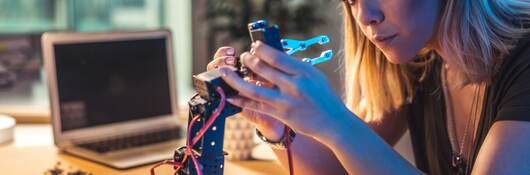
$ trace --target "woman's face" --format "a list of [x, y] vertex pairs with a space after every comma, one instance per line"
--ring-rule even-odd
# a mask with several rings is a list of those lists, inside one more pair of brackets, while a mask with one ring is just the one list
[[437, 23], [441, 0], [350, 0], [350, 4], [353, 16], [357, 24], [365, 35], [373, 43], [383, 52], [390, 62], [397, 64], [410, 62], [422, 48], [424, 48], [432, 39], [434, 35]]

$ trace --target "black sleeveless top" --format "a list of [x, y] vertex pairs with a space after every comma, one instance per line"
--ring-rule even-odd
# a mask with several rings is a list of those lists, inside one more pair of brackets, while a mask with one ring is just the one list
[[[446, 112], [443, 91], [441, 87], [441, 79], [440, 75], [441, 67], [441, 59], [436, 59], [429, 75], [422, 81], [417, 84], [413, 103], [404, 107], [409, 113], [408, 120], [416, 165], [421, 170], [426, 173], [434, 175], [445, 175], [452, 174], [451, 167], [452, 152], [446, 126]], [[519, 41], [517, 45], [503, 61], [499, 70], [492, 78], [490, 83], [486, 87], [484, 100], [479, 122], [475, 143], [473, 143], [472, 154], [468, 163], [469, 167], [466, 174], [469, 174], [471, 170], [479, 150], [490, 128], [494, 122], [502, 120], [507, 120], [530, 121], [530, 38], [526, 38]]]

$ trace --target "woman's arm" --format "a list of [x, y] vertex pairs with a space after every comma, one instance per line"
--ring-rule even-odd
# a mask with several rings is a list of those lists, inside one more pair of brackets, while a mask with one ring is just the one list
[[[311, 137], [301, 134], [297, 134], [296, 138], [292, 145], [293, 155], [293, 161], [295, 173], [296, 174], [347, 174], [346, 170], [342, 167], [341, 163], [329, 148]], [[391, 129], [379, 128], [385, 126], [391, 126], [388, 128], [394, 128], [399, 130], [396, 133], [400, 132], [406, 129], [397, 128], [396, 126], [392, 126], [391, 127], [392, 123], [382, 123], [374, 124], [373, 121], [371, 126], [387, 133], [384, 134], [398, 136], [397, 138], [389, 138], [389, 140], [400, 140], [398, 134], [391, 134]], [[288, 168], [287, 154], [285, 150], [273, 149], [277, 157], [280, 161], [283, 167]], [[395, 117], [393, 116], [385, 116], [388, 117]]]
[[[293, 153], [293, 160], [295, 174], [347, 174], [346, 170], [342, 167], [341, 163], [328, 147], [309, 136], [298, 134], [292, 145]], [[406, 122], [402, 122], [405, 115], [399, 115], [396, 113], [389, 114], [384, 116], [382, 122], [368, 122], [367, 124], [379, 134], [388, 144], [393, 145], [399, 140], [406, 130]], [[273, 149], [282, 166], [288, 168], [289, 164], [287, 160], [287, 152], [284, 150]], [[361, 112], [361, 114], [367, 114], [362, 112]], [[268, 134], [264, 133], [262, 134], [266, 135]]]
[[[293, 143], [292, 146], [293, 161], [295, 174], [347, 174], [346, 170], [342, 167], [341, 163], [329, 148], [311, 137], [301, 134], [297, 134], [296, 138]], [[378, 122], [369, 121], [367, 124], [390, 145], [395, 144], [401, 137], [406, 129], [406, 122], [404, 115], [399, 115], [396, 113], [389, 114], [384, 116], [382, 121]], [[273, 149], [276, 155], [283, 167], [288, 168], [287, 154], [285, 150]], [[273, 131], [266, 129], [261, 129], [265, 137], [276, 139], [280, 134], [276, 132], [282, 132], [281, 128], [279, 131]], [[362, 106], [359, 114], [364, 115], [360, 118], [366, 118], [363, 106]]]
[[407, 115], [406, 111], [400, 110], [390, 113], [384, 115], [380, 121], [368, 121], [365, 119], [373, 117], [367, 117], [366, 107], [363, 99], [361, 103], [359, 112], [354, 114], [362, 120], [382, 138], [386, 141], [389, 145], [394, 146], [404, 134], [407, 129]]
[[[291, 146], [293, 158], [294, 170], [295, 174], [305, 175], [320, 174], [331, 174], [336, 175], [347, 174], [346, 170], [342, 167], [341, 163], [335, 156], [331, 150], [322, 144], [310, 137], [302, 134], [297, 134], [295, 141], [293, 142]], [[288, 163], [286, 150], [273, 149], [275, 154], [284, 168], [288, 169], [289, 164]]]
[[[400, 174], [422, 174], [422, 172], [416, 168], [400, 155], [388, 144], [361, 120], [351, 113], [349, 118], [341, 118], [342, 122], [334, 122], [335, 126], [329, 126], [318, 135], [316, 137], [317, 140], [330, 148], [347, 171], [351, 174], [396, 174], [397, 171]], [[337, 133], [352, 133], [350, 134], [335, 134]], [[349, 113], [349, 111], [345, 111], [345, 113]]]
[[488, 133], [481, 147], [473, 169], [472, 174], [528, 174], [530, 171], [530, 122], [522, 121], [500, 121], [494, 123]]

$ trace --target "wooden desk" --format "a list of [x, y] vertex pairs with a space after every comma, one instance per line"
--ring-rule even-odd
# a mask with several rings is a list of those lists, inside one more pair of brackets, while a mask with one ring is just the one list
[[[80, 169], [91, 173], [95, 175], [118, 175], [122, 174], [133, 175], [142, 175], [149, 174], [149, 170], [152, 165], [148, 165], [121, 171], [114, 169], [70, 155], [58, 152], [53, 144], [51, 126], [48, 124], [26, 124], [24, 125], [18, 125], [15, 129], [15, 140], [8, 143], [0, 144], [0, 166], [1, 174], [12, 175], [42, 175], [47, 170], [53, 167], [59, 161], [63, 164], [60, 166], [68, 170], [76, 170]], [[268, 174], [281, 175], [286, 173], [276, 161], [264, 161], [254, 160], [252, 161], [226, 161], [225, 166], [225, 174], [230, 175], [234, 174], [255, 175], [263, 175]], [[163, 166], [157, 169], [157, 174], [173, 174], [172, 168], [168, 166]]]

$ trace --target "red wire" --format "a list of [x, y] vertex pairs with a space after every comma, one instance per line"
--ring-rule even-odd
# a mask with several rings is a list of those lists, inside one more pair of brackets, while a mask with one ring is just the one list
[[200, 169], [199, 164], [196, 158], [193, 154], [192, 149], [199, 140], [203, 137], [205, 133], [211, 126], [213, 124], [224, 108], [226, 99], [223, 88], [217, 87], [216, 91], [220, 94], [221, 98], [220, 103], [216, 110], [215, 111], [206, 123], [206, 125], [202, 127], [194, 138], [193, 139], [191, 145], [189, 140], [191, 133], [191, 129], [192, 127], [199, 118], [201, 116], [198, 116], [194, 117], [190, 124], [188, 128], [187, 139], [187, 152], [183, 160], [183, 162], [185, 161], [188, 156], [190, 156], [193, 162], [198, 175], [202, 175], [202, 171]]
[[193, 117], [187, 129], [186, 150], [183, 158], [181, 162], [177, 165], [175, 165], [175, 172], [178, 172], [186, 160], [187, 160], [188, 156], [188, 155], [192, 155], [193, 153], [189, 144], [190, 141], [189, 140], [191, 131], [190, 131], [195, 122], [200, 118], [200, 115], [196, 115], [198, 116]]
[[156, 164], [152, 167], [151, 167], [150, 171], [151, 175], [155, 175], [155, 169], [160, 166], [163, 165], [168, 164], [173, 165], [178, 164], [171, 160], [166, 160], [161, 162], [160, 162]]
[[294, 169], [292, 153], [291, 145], [292, 139], [291, 141], [290, 133], [291, 129], [289, 127], [285, 127], [284, 134], [287, 138], [286, 140], [286, 144], [288, 160], [289, 170], [290, 175], [294, 175]]
[[202, 172], [199, 166], [199, 164], [195, 156], [193, 155], [190, 156], [194, 164], [196, 171], [198, 175], [202, 175]]
[[225, 99], [226, 99], [223, 88], [217, 87], [217, 91], [220, 95], [221, 96], [221, 100], [219, 105], [216, 110], [209, 119], [206, 124], [198, 133], [193, 140], [193, 144], [191, 145], [195, 145], [199, 140], [211, 126], [220, 114], [224, 108], [225, 104]]
[[198, 175], [203, 175], [196, 157], [195, 156], [192, 149], [198, 141], [202, 138], [205, 133], [211, 126], [217, 118], [221, 113], [225, 106], [226, 97], [223, 89], [217, 86], [216, 91], [220, 94], [221, 98], [220, 103], [212, 115], [206, 123], [206, 125], [201, 128], [197, 134], [193, 139], [190, 144], [191, 128], [200, 117], [200, 115], [195, 116], [191, 121], [187, 129], [186, 150], [183, 158], [181, 162], [176, 162], [169, 160], [164, 161], [159, 163], [155, 165], [151, 168], [151, 175], [154, 175], [154, 169], [161, 165], [168, 164], [174, 165], [175, 169], [175, 173], [176, 175], [188, 157], [191, 157]]

